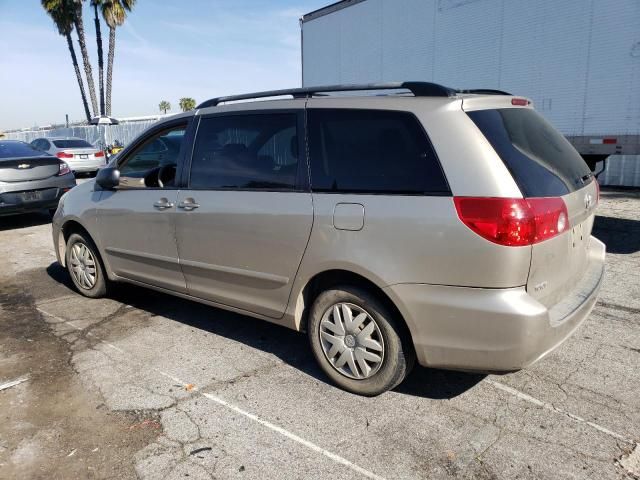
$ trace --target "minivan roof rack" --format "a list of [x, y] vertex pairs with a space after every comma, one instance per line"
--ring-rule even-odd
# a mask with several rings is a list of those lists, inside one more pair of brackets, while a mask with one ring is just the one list
[[398, 82], [382, 83], [335, 85], [310, 87], [268, 91], [237, 95], [219, 97], [210, 99], [198, 105], [198, 109], [215, 106], [225, 102], [284, 96], [292, 96], [295, 98], [307, 98], [317, 94], [332, 92], [365, 91], [388, 90], [407, 89], [417, 97], [451, 97], [456, 95], [459, 91], [434, 83], [410, 81], [412, 82]]

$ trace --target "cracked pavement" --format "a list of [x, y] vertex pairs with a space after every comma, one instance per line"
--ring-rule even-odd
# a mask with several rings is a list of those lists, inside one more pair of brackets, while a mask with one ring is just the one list
[[47, 216], [37, 214], [0, 220], [0, 383], [28, 375], [28, 381], [0, 392], [0, 478], [192, 478], [351, 478], [622, 479], [640, 475], [640, 331], [640, 191], [604, 190], [594, 233], [608, 244], [607, 274], [599, 302], [587, 322], [560, 348], [528, 370], [502, 376], [487, 376], [416, 368], [410, 378], [394, 391], [372, 399], [355, 396], [331, 387], [313, 361], [305, 336], [274, 325], [128, 285], [119, 286], [109, 299], [88, 300], [75, 293], [53, 253]]

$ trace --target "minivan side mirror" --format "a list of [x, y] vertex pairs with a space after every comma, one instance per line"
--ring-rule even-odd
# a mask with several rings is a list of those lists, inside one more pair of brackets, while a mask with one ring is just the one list
[[118, 186], [120, 182], [120, 172], [117, 168], [113, 167], [104, 167], [97, 172], [96, 179], [96, 184], [102, 188], [106, 190], [111, 190]]

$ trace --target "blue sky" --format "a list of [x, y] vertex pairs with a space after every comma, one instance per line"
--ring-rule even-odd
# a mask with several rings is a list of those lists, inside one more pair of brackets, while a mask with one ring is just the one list
[[[158, 103], [166, 98], [177, 111], [179, 97], [190, 96], [199, 101], [220, 95], [267, 89], [300, 86], [300, 32], [298, 20], [299, 16], [333, 2], [329, 0], [190, 0], [182, 1], [138, 0], [125, 25], [117, 31], [112, 114], [117, 117], [152, 114], [158, 112]], [[52, 22], [42, 9], [38, 0], [0, 0], [0, 130], [63, 122], [67, 112], [71, 120], [83, 120], [83, 113], [79, 91], [65, 39], [58, 34]], [[97, 62], [92, 10], [86, 5], [84, 14], [88, 48], [91, 54], [97, 90]], [[108, 32], [103, 22], [103, 42], [106, 62]], [[76, 42], [76, 52], [81, 62], [80, 53]]]

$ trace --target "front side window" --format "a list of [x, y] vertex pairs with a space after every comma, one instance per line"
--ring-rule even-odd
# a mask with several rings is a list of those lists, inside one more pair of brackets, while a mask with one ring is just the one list
[[313, 192], [375, 193], [404, 194], [449, 195], [449, 189], [436, 155], [425, 133], [415, 117], [408, 112], [367, 110], [309, 109], [309, 145], [311, 165], [311, 180]]
[[145, 141], [118, 163], [118, 167], [120, 171], [120, 186], [130, 188], [169, 188], [174, 186], [179, 153], [183, 143], [186, 130], [186, 126], [182, 125], [164, 131], [153, 136]]
[[299, 160], [298, 143], [297, 117], [295, 113], [231, 115], [203, 118], [199, 125], [192, 162], [189, 187], [196, 189], [224, 189], [291, 190], [295, 189]]

